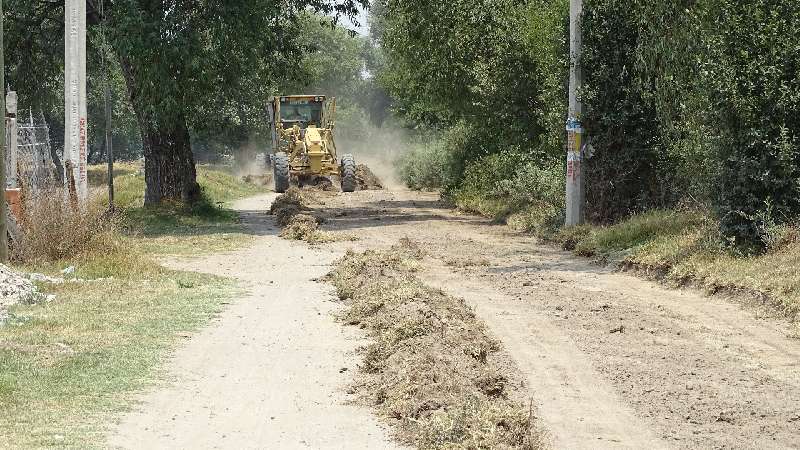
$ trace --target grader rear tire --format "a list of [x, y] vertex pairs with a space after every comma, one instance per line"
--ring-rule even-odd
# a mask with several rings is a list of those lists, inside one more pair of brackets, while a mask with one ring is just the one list
[[284, 193], [290, 188], [290, 174], [288, 157], [284, 152], [279, 152], [274, 155], [273, 161], [274, 177], [275, 191], [278, 193]]
[[347, 193], [351, 193], [355, 191], [357, 187], [356, 172], [356, 164], [353, 156], [349, 154], [342, 156], [341, 165], [341, 187], [343, 192]]

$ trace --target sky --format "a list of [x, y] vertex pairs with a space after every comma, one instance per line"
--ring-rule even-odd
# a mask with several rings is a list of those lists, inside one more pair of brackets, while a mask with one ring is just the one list
[[341, 23], [344, 27], [357, 32], [363, 36], [369, 36], [369, 27], [367, 21], [368, 12], [362, 7], [359, 7], [359, 12], [358, 21], [360, 25], [357, 28], [348, 18], [344, 18]]

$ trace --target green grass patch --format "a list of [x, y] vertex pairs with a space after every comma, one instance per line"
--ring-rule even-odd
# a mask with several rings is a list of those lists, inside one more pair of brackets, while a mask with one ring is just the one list
[[783, 234], [775, 239], [766, 253], [750, 255], [738, 253], [725, 244], [719, 233], [719, 226], [710, 214], [694, 211], [654, 211], [634, 216], [615, 225], [599, 227], [587, 225], [562, 229], [550, 237], [580, 255], [598, 257], [618, 261], [629, 267], [646, 271], [678, 284], [694, 284], [714, 292], [738, 292], [749, 295], [766, 296], [770, 304], [788, 317], [796, 319], [800, 311], [800, 244], [797, 230], [789, 229], [775, 230]]
[[165, 271], [154, 267], [148, 279], [117, 278], [94, 282], [67, 284], [49, 289], [58, 299], [51, 303], [13, 308], [8, 322], [0, 328], [0, 418], [0, 441], [13, 444], [15, 448], [65, 447], [83, 448], [101, 444], [109, 414], [128, 408], [135, 392], [157, 375], [157, 368], [166, 351], [179, 339], [178, 333], [189, 332], [204, 324], [221, 310], [223, 300], [231, 296], [234, 288], [231, 283], [209, 276]]
[[[115, 171], [115, 203], [121, 212], [127, 239], [147, 253], [158, 255], [178, 255], [183, 256], [205, 254], [232, 250], [246, 244], [251, 239], [239, 222], [237, 213], [230, 209], [230, 202], [268, 191], [262, 186], [246, 182], [225, 167], [197, 166], [197, 179], [203, 191], [202, 199], [194, 205], [186, 205], [179, 202], [168, 203], [154, 207], [144, 207], [145, 180], [140, 164], [120, 164]], [[107, 181], [103, 166], [93, 166], [90, 170], [90, 179], [99, 182], [98, 189]], [[107, 201], [107, 196], [100, 196], [97, 201]]]
[[[101, 447], [112, 417], [130, 407], [136, 393], [159, 376], [159, 363], [180, 338], [206, 324], [238, 290], [232, 281], [206, 275], [171, 271], [159, 266], [152, 256], [166, 254], [198, 254], [237, 248], [249, 239], [229, 205], [231, 201], [263, 192], [263, 188], [243, 181], [226, 171], [205, 167], [198, 167], [198, 179], [204, 191], [203, 201], [190, 207], [176, 203], [148, 209], [143, 206], [144, 178], [137, 164], [119, 164], [115, 169], [116, 203], [121, 213], [122, 228], [112, 227], [110, 241], [90, 248], [74, 257], [55, 261], [30, 263], [18, 269], [60, 276], [64, 267], [75, 266], [74, 277], [85, 281], [39, 286], [43, 291], [56, 295], [55, 301], [34, 305], [20, 305], [12, 308], [8, 319], [0, 328], [0, 445], [16, 448], [84, 448]], [[104, 166], [94, 166], [88, 171], [93, 190], [101, 190], [106, 182]], [[95, 202], [106, 202], [102, 195], [96, 195]]]

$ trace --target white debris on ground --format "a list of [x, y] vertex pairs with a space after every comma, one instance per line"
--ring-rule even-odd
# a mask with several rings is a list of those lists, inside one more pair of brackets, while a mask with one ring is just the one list
[[42, 283], [57, 284], [55, 285], [63, 284], [66, 280], [63, 278], [57, 278], [37, 273], [31, 273], [27, 275], [28, 279], [34, 282]]
[[0, 264], [0, 323], [5, 316], [4, 310], [9, 307], [20, 303], [29, 304], [52, 300], [54, 298], [40, 292], [34, 283], [23, 275], [16, 272], [4, 265]]

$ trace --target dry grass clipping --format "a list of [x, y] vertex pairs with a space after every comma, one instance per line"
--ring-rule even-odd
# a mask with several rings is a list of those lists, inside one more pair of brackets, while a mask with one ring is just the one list
[[276, 222], [283, 228], [280, 234], [283, 238], [291, 240], [300, 240], [312, 244], [318, 244], [342, 241], [354, 241], [356, 237], [345, 234], [337, 234], [323, 231], [319, 229], [320, 219], [308, 214], [310, 210], [309, 205], [319, 203], [319, 200], [308, 192], [292, 186], [286, 193], [278, 197], [274, 202], [270, 210], [270, 214], [276, 216]]
[[319, 230], [319, 224], [317, 218], [307, 214], [297, 214], [291, 218], [289, 222], [283, 229], [280, 234], [281, 237], [291, 240], [299, 240], [314, 244], [334, 242], [340, 239], [336, 235]]
[[516, 386], [509, 381], [516, 374], [501, 353], [499, 344], [489, 337], [484, 327], [465, 302], [424, 285], [414, 274], [423, 253], [412, 243], [406, 242], [387, 251], [369, 251], [362, 254], [348, 253], [327, 278], [337, 289], [340, 298], [346, 302], [347, 308], [340, 318], [346, 323], [367, 329], [373, 342], [364, 348], [360, 379], [354, 388], [364, 400], [378, 408], [382, 415], [396, 424], [398, 438], [405, 443], [422, 448], [483, 449], [536, 449], [544, 447], [541, 433], [536, 426], [533, 412], [511, 398]]
[[277, 197], [273, 203], [269, 212], [271, 215], [275, 216], [279, 226], [284, 227], [288, 225], [293, 217], [309, 209], [304, 203], [304, 193], [299, 189], [295, 187], [290, 187], [287, 192]]

